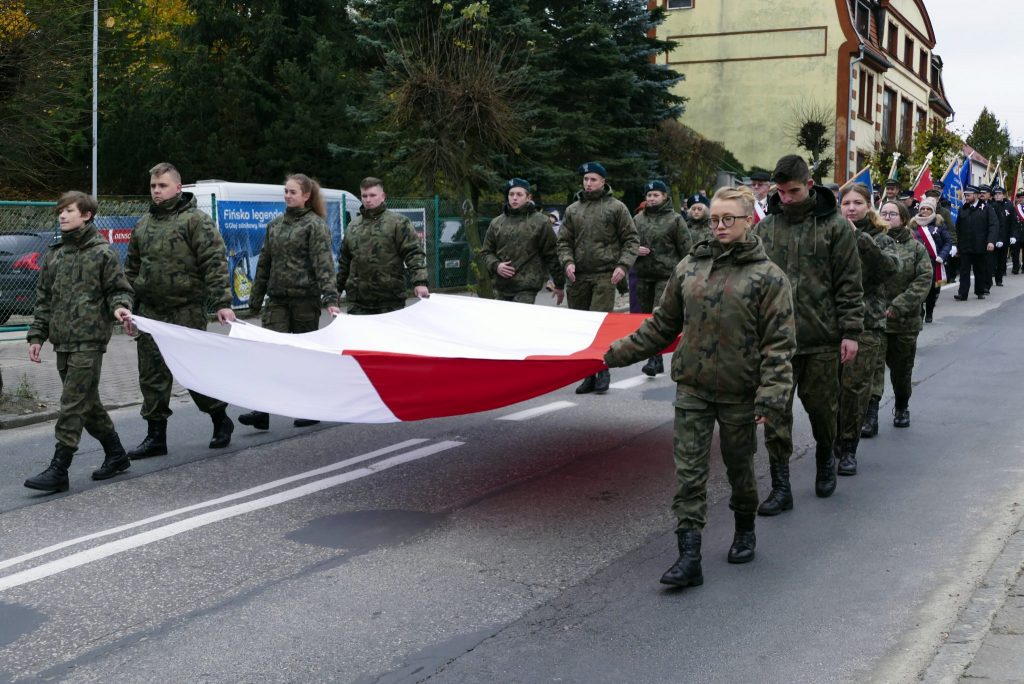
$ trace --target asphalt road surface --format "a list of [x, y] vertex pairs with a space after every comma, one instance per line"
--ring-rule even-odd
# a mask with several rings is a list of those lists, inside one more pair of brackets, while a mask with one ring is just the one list
[[[891, 397], [883, 400], [881, 433], [861, 444], [859, 476], [839, 479], [836, 495], [824, 501], [813, 496], [813, 450], [805, 417], [798, 411], [793, 476], [796, 509], [773, 519], [759, 518], [757, 559], [740, 567], [725, 563], [733, 522], [721, 463], [714, 461], [702, 587], [671, 591], [656, 581], [677, 555], [668, 504], [674, 488], [671, 455], [673, 383], [640, 375], [638, 366], [614, 371], [608, 395], [577, 397], [570, 388], [506, 409], [442, 420], [388, 425], [324, 425], [300, 430], [277, 416], [266, 434], [239, 425], [228, 450], [208, 451], [209, 421], [186, 400], [175, 400], [167, 457], [135, 462], [126, 475], [98, 484], [88, 476], [103, 458], [97, 443], [87, 436], [74, 463], [69, 494], [41, 496], [21, 487], [52, 455], [52, 422], [1, 432], [4, 480], [0, 485], [0, 681], [137, 682], [749, 682], [914, 681], [1022, 513], [1024, 470], [1016, 409], [1024, 392], [1021, 344], [1024, 324], [1024, 280], [1008, 277], [1008, 285], [987, 301], [954, 302], [948, 289], [920, 342], [909, 430], [891, 428]], [[126, 446], [137, 444], [145, 429], [134, 408], [113, 414]], [[767, 472], [763, 451], [757, 457], [762, 478]]]

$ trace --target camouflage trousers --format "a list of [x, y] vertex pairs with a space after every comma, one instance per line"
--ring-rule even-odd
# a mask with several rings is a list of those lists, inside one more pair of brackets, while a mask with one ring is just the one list
[[858, 353], [853, 361], [841, 367], [841, 391], [840, 395], [838, 435], [840, 439], [852, 440], [858, 438], [872, 393], [872, 389], [879, 363], [884, 364], [885, 334], [882, 330], [866, 330], [860, 336]]
[[661, 280], [637, 279], [637, 295], [641, 313], [652, 313], [654, 309], [659, 303], [666, 287], [668, 283], [667, 279]]
[[55, 426], [55, 435], [57, 443], [74, 451], [78, 447], [83, 429], [99, 441], [115, 433], [115, 427], [100, 400], [99, 385], [104, 351], [81, 351], [76, 352], [57, 352], [57, 369], [63, 384], [59, 412]]
[[303, 298], [270, 298], [262, 311], [261, 320], [263, 328], [277, 332], [297, 334], [315, 331], [319, 328], [321, 309], [321, 301], [319, 297]]
[[877, 363], [872, 388], [872, 396], [880, 399], [884, 392], [884, 373], [887, 365], [890, 371], [890, 381], [892, 385], [896, 407], [907, 408], [912, 392], [912, 376], [916, 358], [916, 352], [918, 333], [886, 333], [881, 360]]
[[707, 486], [709, 477], [712, 440], [716, 420], [719, 426], [720, 449], [731, 489], [730, 508], [737, 512], [755, 514], [758, 504], [758, 498], [754, 465], [754, 455], [756, 451], [756, 427], [753, 403], [737, 404], [710, 403], [694, 397], [684, 397], [676, 399], [673, 443], [677, 488], [672, 504], [672, 513], [677, 517], [679, 529], [703, 529], [706, 523], [707, 505]]
[[[838, 348], [834, 351], [811, 354], [801, 354], [794, 356], [792, 361], [795, 392], [809, 416], [814, 439], [817, 444], [833, 444], [836, 436], [840, 388], [839, 377], [840, 353]], [[794, 393], [790, 393], [785, 416], [777, 423], [768, 422], [765, 426], [765, 443], [771, 464], [788, 464], [793, 452], [793, 442], [792, 438]]]
[[[136, 337], [140, 387], [143, 397], [141, 416], [148, 421], [166, 421], [172, 414], [170, 405], [173, 377], [151, 335], [143, 333]], [[206, 317], [203, 307], [183, 307], [167, 311], [156, 311], [140, 305], [138, 314], [161, 321], [171, 323], [198, 330], [206, 330]], [[190, 390], [189, 393], [199, 409], [208, 414], [224, 410], [228, 404], [224, 402]]]
[[611, 272], [601, 274], [590, 274], [583, 276], [577, 275], [575, 282], [566, 284], [566, 295], [569, 308], [576, 310], [610, 312], [614, 309], [616, 294], [616, 286], [610, 282]]
[[376, 302], [372, 304], [363, 304], [356, 302], [350, 303], [347, 313], [351, 315], [373, 315], [387, 313], [405, 308], [405, 299], [382, 302]]
[[538, 292], [539, 291], [519, 291], [515, 292], [500, 292], [496, 293], [496, 299], [500, 301], [521, 303], [528, 304], [535, 304]]

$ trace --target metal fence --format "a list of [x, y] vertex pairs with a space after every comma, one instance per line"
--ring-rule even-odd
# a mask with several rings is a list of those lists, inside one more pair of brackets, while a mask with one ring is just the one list
[[[30, 322], [35, 300], [35, 287], [45, 251], [59, 233], [54, 202], [20, 202], [0, 201], [0, 326], [25, 328]], [[457, 289], [475, 286], [478, 277], [467, 231], [476, 230], [481, 242], [491, 218], [501, 212], [498, 204], [484, 204], [479, 209], [475, 226], [465, 226], [460, 202], [435, 196], [424, 198], [388, 198], [388, 207], [408, 217], [423, 240], [427, 261], [429, 284], [432, 289]], [[247, 307], [248, 292], [258, 259], [262, 239], [240, 241], [221, 218], [214, 198], [196, 196], [199, 208], [214, 217], [225, 237], [236, 307]], [[124, 261], [132, 231], [137, 221], [149, 208], [149, 197], [101, 198], [95, 224]], [[332, 228], [335, 253], [352, 217], [342, 209], [339, 228]]]

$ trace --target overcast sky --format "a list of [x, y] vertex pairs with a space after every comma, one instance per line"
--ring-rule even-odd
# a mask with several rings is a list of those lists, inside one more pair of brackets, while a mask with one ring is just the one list
[[984, 106], [1009, 127], [1012, 143], [1019, 146], [1024, 140], [1024, 90], [1014, 72], [1024, 49], [1024, 19], [1021, 0], [983, 0], [972, 2], [961, 0], [925, 0], [936, 36], [935, 52], [942, 57], [944, 64], [943, 74], [947, 97], [956, 113], [952, 128], [963, 131], [965, 138]]

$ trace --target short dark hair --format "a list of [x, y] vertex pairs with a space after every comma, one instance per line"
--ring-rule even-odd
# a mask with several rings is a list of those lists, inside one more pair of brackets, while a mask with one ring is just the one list
[[381, 179], [374, 177], [365, 177], [360, 183], [360, 189], [367, 189], [373, 187], [379, 186], [383, 191], [383, 182]]
[[792, 182], [794, 181], [803, 183], [811, 179], [810, 170], [805, 160], [800, 155], [786, 155], [779, 159], [773, 172], [772, 179], [776, 184]]
[[81, 213], [89, 213], [94, 219], [98, 210], [98, 205], [96, 199], [86, 193], [79, 191], [69, 191], [62, 194], [57, 203], [56, 210], [58, 213], [68, 206], [75, 205]]
[[879, 208], [880, 213], [881, 208], [888, 204], [891, 204], [895, 206], [900, 216], [901, 225], [905, 226], [908, 225], [911, 217], [908, 209], [904, 203], [895, 199], [893, 200], [885, 200]]

